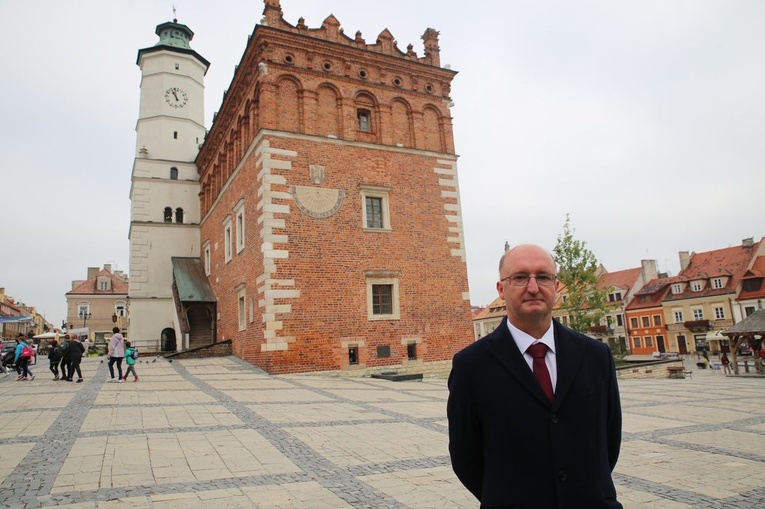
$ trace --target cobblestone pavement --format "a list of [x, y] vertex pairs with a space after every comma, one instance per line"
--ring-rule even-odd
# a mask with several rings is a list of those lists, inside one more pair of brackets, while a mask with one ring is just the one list
[[[329, 508], [476, 508], [478, 504], [453, 476], [447, 454], [446, 381], [396, 382], [365, 378], [350, 379], [313, 375], [271, 376], [233, 357], [202, 360], [175, 360], [143, 358], [137, 366], [140, 382], [109, 383], [106, 364], [91, 358], [82, 363], [86, 383], [53, 382], [44, 358], [35, 368], [36, 380], [16, 383], [14, 375], [0, 375], [0, 507], [18, 508], [56, 507], [77, 508]], [[765, 378], [724, 377], [720, 372], [694, 370], [693, 379], [625, 380], [620, 383], [624, 409], [624, 439], [621, 456], [614, 476], [621, 501], [627, 509], [765, 508]]]

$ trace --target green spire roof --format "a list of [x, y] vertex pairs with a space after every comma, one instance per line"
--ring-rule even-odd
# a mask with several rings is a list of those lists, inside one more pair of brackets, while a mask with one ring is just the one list
[[177, 19], [172, 22], [168, 22], [158, 25], [156, 29], [156, 33], [160, 38], [155, 46], [168, 46], [180, 48], [191, 49], [189, 42], [193, 37], [194, 33], [185, 25], [177, 23]]

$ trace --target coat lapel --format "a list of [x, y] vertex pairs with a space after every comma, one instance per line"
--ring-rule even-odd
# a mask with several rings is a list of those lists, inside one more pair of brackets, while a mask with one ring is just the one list
[[584, 351], [584, 343], [582, 339], [571, 333], [554, 319], [554, 329], [556, 349], [557, 377], [554, 402], [554, 407], [558, 409], [570, 390], [583, 359]]
[[[499, 326], [490, 336], [486, 338], [489, 342], [488, 353], [498, 361], [510, 375], [516, 378], [521, 385], [543, 403], [549, 407], [550, 403], [518, 348], [507, 326], [507, 319], [505, 316]], [[557, 392], [555, 399], [557, 403]]]

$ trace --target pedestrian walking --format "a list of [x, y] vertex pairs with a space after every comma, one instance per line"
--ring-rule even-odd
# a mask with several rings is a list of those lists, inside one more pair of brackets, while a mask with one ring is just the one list
[[15, 361], [21, 373], [18, 377], [17, 380], [21, 381], [34, 380], [35, 376], [29, 368], [29, 363], [35, 355], [34, 349], [31, 345], [31, 340], [28, 340], [23, 334], [19, 334], [18, 339], [19, 340], [15, 352]]
[[61, 348], [62, 354], [60, 362], [60, 368], [61, 374], [59, 380], [62, 381], [67, 381], [69, 377], [68, 374], [68, 370], [70, 359], [70, 355], [69, 353], [74, 334], [68, 334], [65, 338], [64, 344], [62, 342]]
[[[112, 336], [109, 343], [108, 353], [109, 361], [108, 365], [112, 382], [123, 382], [122, 363], [125, 354], [124, 351], [125, 346], [123, 337], [118, 327], [114, 327]], [[114, 366], [115, 362], [117, 365], [118, 373], [118, 377], [115, 381]]]
[[76, 336], [72, 335], [72, 340], [69, 349], [68, 376], [67, 381], [72, 382], [74, 374], [76, 373], [78, 377], [77, 383], [82, 383], [83, 381], [80, 365], [85, 349], [83, 343], [76, 339]]
[[125, 360], [127, 365], [127, 369], [124, 376], [123, 380], [127, 380], [128, 375], [132, 372], [134, 377], [134, 382], [140, 381], [135, 368], [136, 360], [138, 356], [138, 350], [132, 346], [130, 341], [125, 341], [126, 350], [125, 351]]
[[61, 348], [56, 340], [52, 340], [49, 347], [48, 356], [50, 370], [54, 375], [53, 381], [59, 380], [59, 364], [63, 355]]
[[732, 370], [730, 365], [730, 361], [725, 352], [722, 352], [720, 357], [720, 361], [722, 365], [725, 374], [732, 374]]

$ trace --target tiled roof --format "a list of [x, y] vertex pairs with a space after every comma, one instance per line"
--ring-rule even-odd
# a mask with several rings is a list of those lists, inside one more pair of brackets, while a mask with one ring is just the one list
[[650, 281], [639, 291], [635, 293], [631, 302], [627, 305], [626, 310], [635, 310], [656, 307], [660, 307], [663, 300], [669, 289], [671, 284], [679, 280], [678, 276], [663, 278], [657, 278]]
[[[765, 256], [758, 256], [754, 262], [751, 269], [747, 270], [743, 278], [744, 282], [742, 285], [742, 289], [736, 301], [742, 301], [765, 298], [765, 284], [763, 284], [763, 278], [765, 278]], [[759, 282], [759, 288], [752, 288], [758, 284]]]
[[[128, 295], [128, 283], [106, 270], [102, 269], [94, 276], [79, 284], [72, 290], [66, 293], [66, 295]], [[100, 290], [97, 283], [100, 276], [109, 276], [111, 279], [111, 290]]]
[[729, 329], [723, 331], [723, 334], [761, 334], [765, 333], [765, 310], [760, 309], [733, 326]]
[[498, 297], [487, 306], [478, 313], [473, 315], [473, 320], [477, 320], [491, 318], [501, 317], [506, 315], [506, 308], [504, 300], [500, 297]]
[[[735, 293], [737, 287], [740, 280], [758, 249], [760, 242], [755, 242], [752, 247], [737, 246], [701, 253], [692, 254], [688, 267], [679, 274], [680, 281], [690, 282], [696, 280], [705, 280], [705, 285], [701, 291], [691, 291], [689, 284], [681, 294], [671, 293], [664, 299], [668, 301], [728, 294]], [[728, 276], [727, 284], [721, 289], [712, 289], [709, 279], [717, 277], [724, 277]]]
[[633, 287], [636, 281], [641, 274], [643, 268], [640, 267], [613, 272], [609, 272], [602, 274], [598, 281], [598, 287], [601, 289], [605, 289], [613, 286], [617, 288], [627, 290]]

